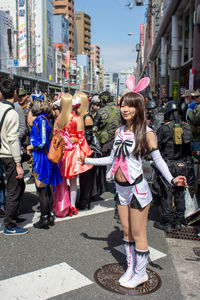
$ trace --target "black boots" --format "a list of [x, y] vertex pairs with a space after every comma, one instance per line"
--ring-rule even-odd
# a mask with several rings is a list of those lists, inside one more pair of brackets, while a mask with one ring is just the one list
[[49, 224], [50, 226], [54, 226], [55, 225], [54, 220], [55, 220], [55, 216], [53, 211], [51, 211], [49, 215]]
[[33, 224], [34, 227], [38, 229], [49, 229], [49, 216], [47, 215], [43, 216], [41, 216], [39, 221]]
[[39, 221], [33, 224], [34, 227], [38, 229], [49, 229], [49, 225], [52, 226], [54, 225], [54, 214], [52, 210], [51, 212], [52, 200], [52, 196], [51, 191], [49, 186], [45, 187], [37, 187], [38, 194], [39, 196], [40, 204], [41, 216]]
[[154, 222], [153, 226], [158, 229], [165, 231], [166, 233], [170, 233], [172, 231], [172, 227], [170, 223], [165, 223], [157, 222], [158, 221]]
[[41, 216], [38, 222], [34, 223], [33, 226], [38, 229], [49, 229], [49, 226], [54, 226], [54, 214], [52, 211], [49, 215]]

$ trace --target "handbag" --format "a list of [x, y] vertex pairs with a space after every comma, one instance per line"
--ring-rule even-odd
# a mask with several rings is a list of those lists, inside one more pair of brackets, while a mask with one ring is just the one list
[[185, 218], [189, 217], [191, 215], [198, 209], [198, 205], [195, 193], [193, 197], [191, 197], [188, 187], [187, 189], [186, 187], [184, 194], [185, 206], [185, 210], [184, 214]]
[[49, 150], [47, 154], [48, 159], [52, 162], [54, 163], [58, 163], [63, 157], [65, 150], [65, 143], [63, 137], [62, 138], [59, 134], [59, 132], [54, 132], [53, 135], [50, 145]]
[[[46, 154], [49, 160], [54, 163], [58, 163], [63, 158], [65, 151], [65, 142], [63, 137], [61, 135], [60, 137], [59, 131], [55, 131], [57, 132], [54, 132], [52, 137], [49, 149], [49, 152], [46, 147], [45, 145], [45, 148]], [[38, 125], [36, 124], [38, 131], [40, 132]], [[44, 116], [43, 116], [46, 120], [48, 122], [47, 118]]]

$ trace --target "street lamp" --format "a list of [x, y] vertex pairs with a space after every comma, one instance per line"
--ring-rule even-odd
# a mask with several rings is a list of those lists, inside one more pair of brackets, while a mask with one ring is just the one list
[[152, 9], [156, 8], [156, 4], [149, 3], [149, 0], [131, 0], [133, 1], [129, 1], [123, 5], [127, 6], [129, 9], [133, 9], [134, 6], [140, 6], [149, 5], [150, 8], [151, 6], [151, 10]]

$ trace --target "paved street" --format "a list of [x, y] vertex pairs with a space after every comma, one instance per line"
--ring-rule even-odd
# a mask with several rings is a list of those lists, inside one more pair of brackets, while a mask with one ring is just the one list
[[[92, 202], [92, 209], [81, 212], [76, 216], [56, 220], [56, 225], [49, 230], [37, 230], [31, 225], [39, 216], [38, 209], [38, 199], [33, 185], [27, 185], [25, 194], [21, 204], [22, 213], [27, 219], [24, 225], [29, 228], [29, 233], [23, 236], [5, 236], [0, 233], [0, 256], [1, 260], [0, 285], [0, 300], [26, 300], [49, 299], [69, 300], [74, 299], [80, 300], [131, 299], [131, 297], [112, 293], [102, 288], [94, 281], [93, 274], [100, 267], [109, 263], [123, 262], [125, 258], [123, 253], [121, 225], [114, 218], [113, 183], [109, 182], [108, 186], [110, 191], [104, 194], [96, 202]], [[195, 241], [171, 239], [166, 239], [164, 233], [153, 227], [153, 221], [156, 217], [157, 209], [152, 206], [150, 211], [148, 225], [148, 237], [152, 263], [148, 267], [158, 273], [162, 281], [161, 288], [151, 294], [133, 297], [135, 299], [162, 299], [167, 300], [200, 299], [199, 292], [199, 273], [200, 261], [193, 251], [193, 247], [200, 247], [199, 241]]]

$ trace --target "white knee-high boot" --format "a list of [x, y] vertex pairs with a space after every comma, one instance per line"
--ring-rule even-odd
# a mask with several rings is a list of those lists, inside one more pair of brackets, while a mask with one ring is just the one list
[[148, 262], [149, 250], [141, 250], [135, 249], [136, 257], [136, 263], [135, 270], [134, 274], [130, 280], [119, 284], [127, 288], [134, 288], [143, 283], [147, 281], [148, 281], [148, 276], [146, 272], [146, 267]]
[[125, 274], [120, 277], [119, 282], [121, 284], [126, 282], [131, 279], [134, 273], [135, 265], [136, 261], [135, 248], [135, 242], [131, 242], [124, 240], [125, 251], [126, 253], [127, 269], [125, 273]]

